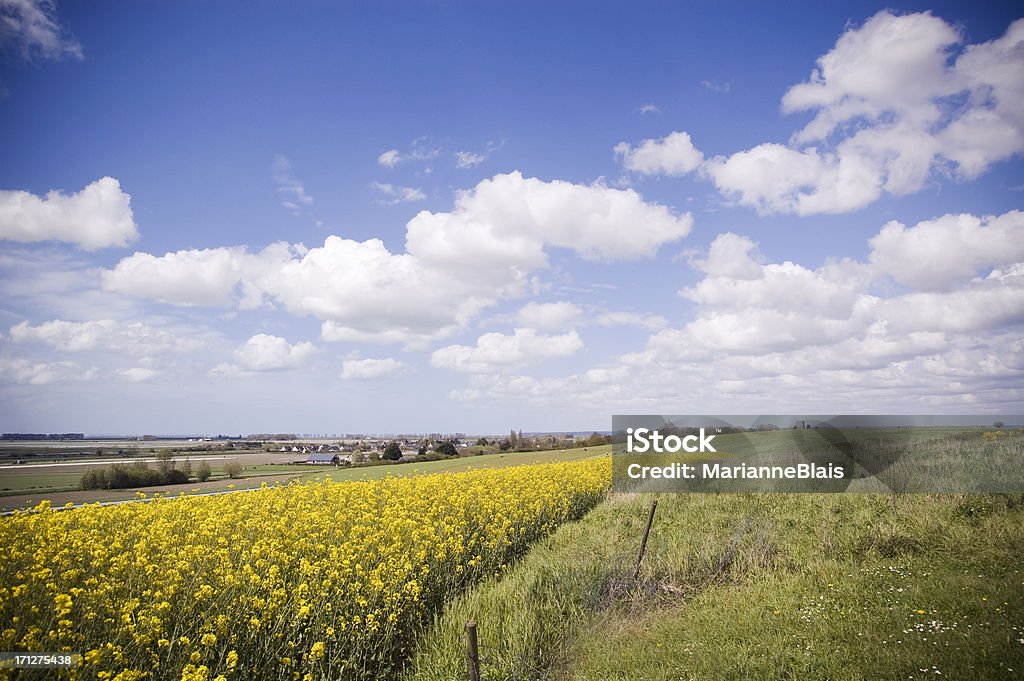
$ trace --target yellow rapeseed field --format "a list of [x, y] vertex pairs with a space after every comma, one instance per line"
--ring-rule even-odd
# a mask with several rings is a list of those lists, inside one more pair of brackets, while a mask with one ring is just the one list
[[5, 557], [0, 566], [0, 650], [80, 652], [82, 664], [60, 674], [76, 679], [343, 679], [384, 678], [396, 671], [407, 657], [418, 631], [451, 595], [475, 579], [497, 571], [564, 520], [577, 518], [603, 498], [611, 481], [609, 459], [603, 459], [354, 483], [321, 482], [215, 496], [158, 499], [143, 503], [54, 511], [45, 506], [0, 520], [0, 541]]

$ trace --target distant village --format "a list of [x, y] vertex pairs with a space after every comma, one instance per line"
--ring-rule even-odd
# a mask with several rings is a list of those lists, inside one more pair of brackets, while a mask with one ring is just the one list
[[298, 464], [343, 466], [387, 462], [401, 463], [436, 460], [455, 457], [491, 454], [499, 452], [570, 448], [602, 445], [611, 442], [610, 436], [595, 433], [583, 436], [571, 433], [555, 435], [536, 435], [524, 436], [521, 431], [511, 431], [508, 436], [481, 437], [471, 440], [461, 433], [447, 436], [380, 438], [365, 438], [324, 442], [266, 442], [262, 444], [264, 450], [300, 455], [292, 462]]

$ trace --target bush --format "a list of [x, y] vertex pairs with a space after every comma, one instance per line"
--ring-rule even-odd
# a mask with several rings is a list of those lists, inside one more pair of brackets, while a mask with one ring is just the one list
[[237, 478], [241, 476], [242, 468], [240, 463], [236, 461], [229, 461], [224, 467], [225, 472], [229, 478]]
[[198, 481], [202, 482], [206, 482], [211, 476], [212, 472], [210, 466], [207, 461], [202, 461], [198, 467], [196, 474]]
[[149, 469], [144, 462], [135, 462], [130, 465], [120, 464], [113, 464], [105, 470], [91, 470], [86, 472], [80, 480], [80, 489], [119, 489], [186, 483], [188, 479], [183, 471], [172, 468], [166, 471], [155, 470]]

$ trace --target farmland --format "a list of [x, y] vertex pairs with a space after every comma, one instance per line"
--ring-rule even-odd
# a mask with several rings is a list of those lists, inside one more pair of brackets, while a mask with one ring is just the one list
[[[79, 481], [84, 472], [93, 468], [107, 465], [116, 459], [64, 456], [29, 465], [0, 464], [0, 511], [32, 508], [43, 500], [49, 500], [54, 508], [72, 504], [137, 500], [137, 490], [149, 495], [200, 494], [258, 488], [263, 484], [286, 484], [294, 480], [308, 482], [328, 477], [335, 482], [369, 480], [443, 472], [453, 472], [536, 463], [551, 463], [572, 461], [610, 452], [610, 446], [562, 450], [513, 452], [396, 465], [383, 462], [379, 465], [338, 468], [333, 466], [293, 465], [296, 454], [247, 450], [216, 454], [198, 452], [188, 455], [194, 467], [201, 461], [209, 462], [214, 473], [211, 481], [146, 488], [114, 490], [79, 490]], [[223, 470], [226, 463], [234, 461], [244, 468], [239, 479], [229, 480]], [[180, 464], [188, 453], [179, 453], [175, 460]]]
[[0, 521], [0, 541], [11, 553], [0, 569], [0, 648], [7, 650], [66, 650], [83, 652], [85, 663], [75, 674], [81, 678], [210, 678], [233, 673], [233, 678], [380, 678], [391, 674], [403, 664], [419, 631], [446, 600], [481, 577], [501, 572], [533, 543], [567, 520], [578, 518], [606, 495], [610, 472], [607, 457], [582, 461], [340, 484], [329, 480], [213, 497], [189, 497], [110, 507], [90, 506], [60, 513], [41, 508]]
[[[714, 679], [1013, 678], [1024, 665], [1024, 494], [607, 494], [611, 472], [608, 447], [458, 458], [432, 462], [289, 473], [304, 478], [246, 494], [155, 499], [143, 504], [23, 513], [0, 520], [1, 542], [14, 550], [0, 570], [0, 648], [78, 650], [86, 657], [69, 678], [174, 679], [318, 678], [435, 681], [465, 677], [465, 622], [477, 621], [483, 679]], [[936, 430], [913, 456], [954, 452], [977, 439], [987, 454], [1018, 449], [1024, 434], [947, 433]], [[646, 554], [634, 579], [638, 547], [651, 502], [659, 502]], [[278, 467], [255, 463], [253, 474]]]

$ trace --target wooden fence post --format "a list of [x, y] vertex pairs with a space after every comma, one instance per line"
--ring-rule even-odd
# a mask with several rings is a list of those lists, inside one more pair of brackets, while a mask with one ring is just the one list
[[480, 670], [476, 623], [475, 621], [471, 620], [465, 624], [467, 635], [467, 649], [466, 651], [469, 681], [481, 681]]
[[655, 499], [652, 503], [649, 513], [646, 526], [640, 548], [637, 562], [633, 577], [634, 581], [638, 578], [642, 560], [644, 556], [649, 535], [658, 501]]

